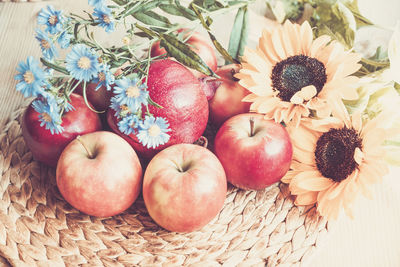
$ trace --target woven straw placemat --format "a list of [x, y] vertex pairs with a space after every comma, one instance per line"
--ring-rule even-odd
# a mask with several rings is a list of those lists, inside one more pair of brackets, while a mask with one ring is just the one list
[[147, 212], [141, 197], [123, 214], [108, 218], [91, 217], [81, 213], [65, 202], [58, 191], [55, 182], [55, 169], [47, 167], [33, 160], [31, 153], [24, 144], [19, 121], [24, 107], [12, 113], [12, 117], [0, 134], [0, 255], [14, 266], [183, 266], [237, 266], [302, 266], [328, 233], [326, 220], [317, 215], [315, 208], [295, 207], [286, 186], [277, 183], [262, 191], [245, 191], [229, 186], [225, 205], [219, 215], [203, 229], [192, 233], [180, 234], [163, 230], [152, 221]]

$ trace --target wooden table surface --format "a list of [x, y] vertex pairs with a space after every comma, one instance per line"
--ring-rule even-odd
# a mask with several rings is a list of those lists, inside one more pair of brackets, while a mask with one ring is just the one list
[[[400, 266], [400, 168], [392, 167], [389, 175], [383, 179], [382, 183], [374, 187], [374, 200], [369, 200], [362, 198], [358, 200], [354, 220], [343, 217], [334, 223], [324, 247], [316, 251], [309, 265], [317, 267], [326, 266], [358, 266], [369, 267]], [[27, 56], [32, 55], [37, 58], [40, 56], [40, 50], [33, 33], [36, 26], [36, 14], [41, 8], [50, 3], [59, 8], [69, 11], [80, 10], [87, 7], [87, 0], [81, 0], [77, 1], [66, 0], [62, 1], [51, 1], [32, 3], [0, 3], [0, 129], [2, 129], [11, 112], [23, 102], [23, 96], [15, 91], [16, 83], [13, 78], [16, 73], [15, 68], [19, 61], [26, 60]], [[394, 10], [400, 11], [400, 1], [396, 0], [377, 1], [367, 0], [360, 1], [363, 5], [362, 9], [375, 19], [382, 18], [381, 24], [394, 23], [394, 19], [388, 16], [396, 16], [400, 19], [400, 14]], [[389, 5], [380, 12], [383, 3]]]

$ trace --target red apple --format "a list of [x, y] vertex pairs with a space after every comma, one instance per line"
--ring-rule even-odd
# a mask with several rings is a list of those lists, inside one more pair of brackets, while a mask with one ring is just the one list
[[[110, 100], [112, 96], [112, 90], [108, 91], [107, 90], [105, 86], [102, 86], [97, 90], [96, 91], [97, 83], [88, 83], [86, 88], [86, 92], [87, 98], [89, 102], [95, 110], [100, 112], [103, 111], [107, 110], [107, 109], [110, 105]], [[81, 84], [79, 85], [78, 85], [74, 92], [78, 94], [83, 96], [83, 85]]]
[[86, 105], [82, 96], [75, 94], [70, 95], [71, 103], [75, 109], [64, 114], [62, 118], [62, 126], [65, 130], [60, 134], [51, 134], [50, 130], [48, 130], [40, 126], [40, 122], [38, 118], [39, 114], [35, 111], [31, 105], [27, 108], [22, 119], [21, 128], [22, 126], [22, 133], [26, 144], [31, 151], [33, 156], [36, 160], [44, 163], [47, 165], [55, 167], [61, 153], [68, 143], [72, 141], [76, 136], [101, 130], [101, 122], [98, 115], [89, 109]]
[[226, 196], [227, 188], [227, 183], [223, 167], [214, 154], [205, 148], [196, 145], [188, 144], [180, 144], [169, 147], [157, 154], [150, 162], [145, 173], [143, 183], [143, 196], [146, 207], [150, 215], [156, 223], [167, 230], [179, 232], [189, 232], [200, 229], [212, 220], [221, 210]]
[[[185, 29], [181, 29], [177, 31], [179, 32], [186, 31], [183, 38], [186, 39], [190, 35], [186, 43], [190, 47], [192, 51], [199, 55], [206, 65], [208, 65], [211, 70], [216, 71], [217, 69], [217, 61], [213, 46], [213, 45], [208, 39], [198, 32], [190, 32]], [[160, 41], [154, 43], [151, 49], [151, 57], [159, 56], [167, 54], [166, 50], [160, 46]], [[191, 69], [194, 75], [199, 78], [205, 76], [204, 74], [197, 71]]]
[[67, 202], [77, 209], [89, 215], [101, 217], [113, 216], [122, 212], [131, 206], [137, 198], [140, 192], [142, 180], [142, 169], [136, 153], [126, 141], [117, 135], [110, 132], [101, 131], [80, 136], [69, 144], [62, 153], [58, 162], [56, 172], [56, 181], [60, 192]]
[[249, 112], [251, 103], [246, 102], [242, 102], [242, 100], [245, 96], [249, 94], [249, 91], [240, 85], [237, 80], [233, 75], [239, 71], [241, 65], [232, 64], [221, 67], [217, 70], [217, 74], [222, 82], [216, 90], [213, 98], [209, 101], [210, 115], [210, 120], [214, 125], [219, 126], [225, 121], [231, 117], [238, 114], [245, 113]]
[[168, 120], [171, 129], [169, 141], [165, 144], [160, 146], [155, 149], [148, 148], [139, 143], [137, 137], [133, 134], [128, 136], [120, 132], [117, 125], [118, 119], [114, 116], [115, 112], [110, 109], [107, 115], [107, 120], [111, 129], [128, 141], [139, 155], [144, 158], [149, 159], [154, 156], [157, 152], [171, 145], [181, 143], [192, 143], [198, 139], [202, 134], [206, 127], [208, 119], [208, 102], [197, 78], [185, 67], [179, 63], [171, 60], [166, 59], [153, 62], [149, 69], [148, 81], [147, 83], [149, 94], [152, 100], [164, 108], [159, 108], [149, 105], [149, 109], [152, 114], [157, 117], [162, 117]]
[[243, 189], [261, 190], [274, 183], [279, 181], [286, 173], [289, 169], [292, 157], [292, 146], [289, 135], [283, 126], [271, 120], [265, 120], [263, 115], [252, 113], [245, 113], [233, 117], [227, 120], [219, 130], [215, 138], [214, 149], [217, 156], [224, 167], [228, 181], [232, 184]]

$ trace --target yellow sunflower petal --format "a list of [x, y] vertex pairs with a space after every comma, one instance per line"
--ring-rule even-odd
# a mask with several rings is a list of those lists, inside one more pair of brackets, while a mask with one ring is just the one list
[[301, 25], [300, 32], [300, 33], [302, 37], [302, 51], [304, 55], [309, 55], [310, 48], [313, 40], [313, 35], [311, 27], [307, 20]]
[[318, 192], [313, 192], [311, 191], [306, 193], [298, 195], [297, 196], [295, 200], [295, 205], [301, 206], [310, 205], [316, 203], [318, 194]]
[[254, 102], [259, 96], [256, 95], [256, 94], [250, 93], [252, 94], [249, 94], [242, 99], [242, 102]]
[[302, 53], [301, 48], [299, 32], [296, 28], [290, 21], [291, 20], [286, 20], [284, 27], [290, 39], [292, 47], [293, 47], [294, 55], [297, 55]]
[[308, 172], [304, 172], [293, 177], [292, 183], [295, 183], [297, 187], [307, 190], [312, 191], [322, 191], [327, 189], [333, 185], [334, 185], [334, 183], [331, 179], [320, 176], [322, 175], [317, 171], [310, 171]]
[[294, 170], [289, 170], [281, 180], [281, 182], [286, 183], [287, 183], [287, 184], [291, 182], [292, 178], [301, 172], [302, 171]]
[[308, 130], [303, 127], [299, 126], [299, 127], [291, 129], [289, 129], [289, 134], [292, 141], [293, 146], [295, 146], [304, 150], [311, 152], [315, 151], [316, 144], [318, 139], [318, 136], [313, 133], [314, 132]]
[[360, 132], [362, 128], [362, 121], [361, 112], [355, 112], [357, 113], [353, 113], [351, 117], [351, 122], [354, 129], [358, 132]]
[[280, 36], [280, 32], [277, 28], [272, 34], [272, 40], [273, 48], [275, 51], [276, 55], [277, 55], [279, 60], [283, 60], [283, 59], [287, 58], [287, 56], [283, 47], [283, 45]]
[[273, 47], [271, 35], [266, 31], [263, 31], [262, 36], [260, 39], [258, 48], [261, 50], [268, 59], [271, 64], [274, 65], [278, 62], [280, 61], [279, 56], [276, 54], [274, 49], [272, 49]]
[[310, 55], [311, 57], [315, 57], [317, 52], [328, 43], [331, 39], [328, 35], [323, 35], [314, 40], [311, 46], [310, 51]]

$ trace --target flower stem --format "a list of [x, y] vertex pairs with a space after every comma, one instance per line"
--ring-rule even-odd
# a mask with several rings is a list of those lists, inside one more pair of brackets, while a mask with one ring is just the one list
[[80, 135], [79, 134], [76, 138], [77, 141], [83, 146], [87, 153], [89, 158], [92, 159], [94, 159], [94, 156], [93, 155], [88, 148], [84, 143], [82, 140]]

